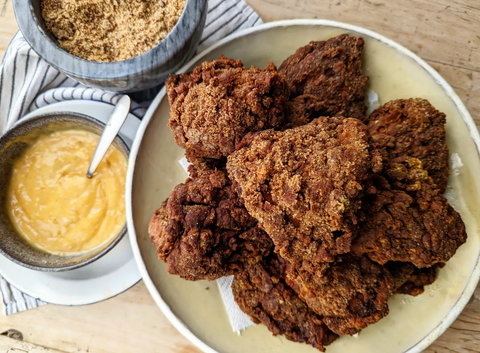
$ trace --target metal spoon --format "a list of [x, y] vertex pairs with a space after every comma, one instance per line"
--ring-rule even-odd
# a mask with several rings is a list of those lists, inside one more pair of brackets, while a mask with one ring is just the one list
[[105, 155], [108, 149], [119, 132], [125, 121], [129, 113], [131, 105], [131, 100], [128, 95], [123, 95], [118, 101], [100, 138], [99, 142], [93, 155], [87, 173], [87, 178], [91, 178]]

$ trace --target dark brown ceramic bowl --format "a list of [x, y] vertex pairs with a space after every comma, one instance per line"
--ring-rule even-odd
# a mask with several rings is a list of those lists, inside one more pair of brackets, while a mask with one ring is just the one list
[[[87, 130], [100, 135], [105, 126], [102, 122], [86, 115], [68, 112], [57, 112], [36, 116], [26, 120], [21, 120], [0, 138], [0, 248], [0, 252], [15, 263], [34, 270], [45, 271], [63, 271], [75, 269], [86, 265], [100, 258], [113, 248], [126, 233], [126, 225], [120, 233], [102, 246], [88, 253], [66, 256], [49, 254], [31, 246], [20, 237], [14, 228], [6, 210], [6, 196], [13, 164], [16, 160], [29, 145], [26, 141], [30, 141], [45, 133], [75, 128]], [[125, 156], [128, 161], [129, 148], [118, 135], [113, 143]]]

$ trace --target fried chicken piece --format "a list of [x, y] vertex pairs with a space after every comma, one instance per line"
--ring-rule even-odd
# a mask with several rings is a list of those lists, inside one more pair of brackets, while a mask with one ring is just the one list
[[231, 275], [243, 269], [245, 263], [259, 261], [270, 252], [273, 245], [267, 234], [257, 226], [257, 221], [249, 215], [242, 202], [237, 196], [233, 187], [224, 170], [216, 169], [209, 169], [206, 163], [200, 163], [189, 167], [190, 177], [185, 183], [177, 185], [167, 200], [151, 219], [149, 226], [149, 234], [152, 244], [156, 247], [159, 258], [167, 264], [167, 271], [188, 280], [214, 280], [224, 276]]
[[386, 268], [390, 271], [394, 280], [396, 293], [407, 294], [413, 296], [418, 296], [424, 292], [424, 287], [433, 283], [436, 279], [438, 269], [445, 265], [442, 263], [437, 264], [429, 268], [417, 268], [410, 263], [398, 262], [390, 262], [386, 264]]
[[355, 37], [344, 34], [325, 41], [313, 41], [298, 50], [284, 61], [279, 68], [279, 74], [284, 76], [290, 87], [290, 99], [287, 118], [292, 126], [298, 126], [303, 125], [318, 117], [325, 116], [339, 116], [355, 118], [365, 121], [366, 106], [364, 102], [368, 77], [363, 75], [361, 57], [364, 46], [364, 40], [360, 37]]
[[257, 324], [262, 323], [275, 335], [283, 335], [291, 341], [308, 343], [323, 352], [326, 346], [333, 342], [338, 337], [326, 327], [321, 317], [313, 312], [284, 281], [283, 276], [285, 264], [282, 258], [273, 254], [258, 263], [247, 266], [246, 270], [235, 275], [232, 287], [234, 297], [241, 310], [251, 317], [252, 321]]
[[422, 167], [422, 163], [419, 159], [402, 157], [394, 160], [387, 167], [384, 175], [374, 175], [368, 187], [359, 216], [360, 220], [358, 233], [352, 245], [352, 252], [358, 255], [366, 254], [373, 260], [381, 264], [391, 261], [410, 262], [417, 267], [421, 268], [430, 267], [437, 263], [448, 261], [455, 253], [458, 247], [466, 242], [467, 235], [464, 224], [460, 216], [448, 203], [426, 171]]
[[267, 231], [275, 244], [275, 251], [287, 260], [286, 280], [314, 312], [324, 317], [325, 324], [337, 334], [354, 334], [368, 325], [376, 322], [388, 313], [387, 299], [393, 292], [393, 279], [388, 271], [365, 257], [359, 259], [349, 255], [337, 256], [349, 252], [352, 239], [351, 227], [355, 225], [355, 212], [360, 206], [359, 201], [367, 172], [372, 164], [365, 127], [358, 119], [330, 118], [319, 118], [306, 125], [282, 132], [270, 130], [246, 136], [239, 150], [228, 157], [227, 168], [230, 176], [238, 185], [238, 190], [250, 214], [258, 219], [260, 226]]
[[[334, 111], [336, 106], [328, 106], [322, 101], [318, 99], [314, 96], [305, 94], [294, 98], [286, 103], [286, 123], [283, 127], [283, 129], [289, 129], [307, 124], [316, 118], [324, 116], [328, 116], [327, 107], [329, 107]], [[330, 114], [333, 116], [342, 116], [335, 114]]]
[[171, 75], [166, 82], [166, 87], [171, 110], [169, 125], [174, 134], [175, 142], [187, 151], [187, 156], [190, 161], [200, 157], [209, 158], [220, 158], [230, 155], [246, 133], [278, 127], [284, 123], [284, 113], [285, 103], [288, 98], [288, 88], [284, 79], [278, 75], [276, 68], [271, 62], [265, 69], [254, 68], [244, 68], [240, 60], [235, 61], [221, 56], [219, 60], [202, 63], [189, 74]]
[[438, 263], [432, 267], [419, 269], [415, 267], [413, 272], [410, 277], [402, 286], [397, 289], [396, 293], [406, 294], [412, 296], [418, 296], [424, 292], [424, 287], [433, 283], [437, 279]]
[[391, 101], [380, 107], [373, 112], [369, 119], [368, 129], [375, 147], [379, 149], [387, 160], [392, 160], [399, 157], [410, 157], [417, 158], [422, 161], [423, 167], [443, 194], [448, 183], [449, 173], [449, 166], [448, 161], [449, 153], [446, 141], [446, 135], [444, 126], [446, 122], [446, 115], [438, 111], [425, 99], [415, 98], [417, 99], [400, 99]]
[[359, 200], [370, 162], [370, 157], [365, 125], [356, 119], [332, 118], [319, 118], [306, 125], [281, 132], [268, 130], [246, 136], [239, 150], [228, 157], [227, 168], [230, 178], [239, 184], [238, 191], [249, 213], [259, 221], [259, 225], [269, 234], [281, 256], [292, 262], [309, 261], [315, 263], [334, 260], [335, 255], [349, 252], [352, 234], [350, 226], [355, 220], [355, 212], [360, 205]]
[[411, 263], [405, 262], [407, 263], [401, 262], [388, 262], [385, 266], [387, 270], [391, 273], [394, 283], [395, 293], [399, 289], [406, 283], [409, 281], [410, 277], [413, 273], [415, 268]]
[[387, 300], [394, 293], [394, 282], [390, 273], [386, 268], [375, 263], [366, 257], [358, 258], [349, 254], [338, 256], [334, 263], [320, 263], [322, 269], [314, 268], [309, 268], [307, 264], [291, 263], [287, 262], [285, 274], [287, 282], [299, 295], [313, 311], [324, 317], [324, 321], [328, 328], [339, 335], [352, 335], [371, 324], [375, 323], [388, 314]]

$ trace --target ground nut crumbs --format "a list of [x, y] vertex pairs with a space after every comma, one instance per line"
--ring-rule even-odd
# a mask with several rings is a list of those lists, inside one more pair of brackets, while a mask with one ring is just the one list
[[185, 5], [185, 0], [41, 0], [42, 15], [47, 27], [58, 40], [61, 47], [73, 55], [88, 60], [102, 62], [108, 62], [125, 60], [141, 54], [149, 50], [165, 38], [173, 28], [180, 17]]

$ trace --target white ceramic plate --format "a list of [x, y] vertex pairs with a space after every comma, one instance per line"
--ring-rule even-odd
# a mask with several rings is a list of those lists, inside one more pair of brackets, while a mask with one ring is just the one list
[[[95, 262], [78, 269], [58, 273], [34, 271], [14, 263], [0, 254], [0, 273], [7, 281], [28, 295], [50, 303], [64, 305], [82, 305], [95, 303], [112, 297], [121, 293], [136, 284], [141, 278], [130, 247], [128, 236], [125, 236], [112, 250]], [[44, 113], [60, 111], [83, 113], [106, 123], [115, 106], [100, 102], [73, 100], [52, 104], [38, 109], [29, 114], [22, 119], [27, 119]], [[133, 115], [131, 113], [119, 134], [130, 147], [141, 121]]]
[[[278, 65], [298, 48], [313, 40], [323, 40], [346, 32], [365, 38], [363, 70], [370, 78], [369, 87], [378, 93], [381, 105], [392, 99], [416, 97], [426, 98], [438, 109], [447, 114], [447, 141], [452, 157], [463, 162], [463, 167], [452, 170], [446, 196], [461, 215], [466, 225], [468, 240], [441, 271], [435, 283], [427, 287], [425, 293], [416, 297], [395, 294], [389, 299], [390, 315], [362, 331], [358, 337], [343, 336], [327, 348], [328, 353], [380, 352], [385, 353], [420, 352], [438, 338], [456, 318], [467, 303], [477, 285], [480, 272], [479, 258], [480, 248], [479, 215], [480, 163], [477, 150], [480, 146], [480, 137], [473, 121], [462, 102], [444, 79], [424, 61], [400, 45], [378, 34], [362, 28], [326, 20], [295, 20], [270, 23], [231, 35], [197, 56], [180, 71], [188, 71], [203, 61], [215, 59], [221, 55], [242, 60], [246, 66], [253, 65], [264, 68], [270, 60]], [[163, 263], [157, 259], [155, 250], [149, 241], [147, 232], [148, 222], [154, 211], [164, 201], [176, 184], [184, 181], [185, 174], [178, 162], [184, 151], [175, 144], [170, 130], [166, 126], [169, 116], [169, 106], [163, 89], [156, 98], [142, 121], [131, 151], [127, 179], [127, 222], [134, 254], [147, 287], [156, 302], [176, 328], [203, 351], [227, 353], [261, 352], [284, 353], [319, 352], [310, 346], [291, 342], [282, 337], [273, 337], [263, 325], [249, 327], [239, 335], [233, 334], [215, 282], [189, 282], [167, 274]]]

